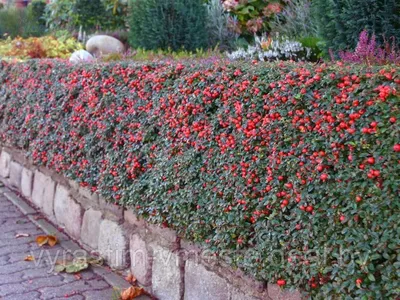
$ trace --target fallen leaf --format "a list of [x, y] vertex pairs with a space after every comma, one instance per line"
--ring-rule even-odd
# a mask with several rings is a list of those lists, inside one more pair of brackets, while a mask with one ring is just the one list
[[125, 277], [125, 280], [129, 282], [130, 283], [134, 283], [138, 280], [130, 273]]
[[48, 235], [46, 236], [39, 236], [36, 238], [36, 242], [38, 245], [40, 247], [47, 244], [51, 247], [55, 246], [56, 245], [58, 241], [56, 236], [54, 235]]
[[23, 233], [18, 233], [14, 236], [17, 238], [24, 237], [29, 237], [30, 235], [31, 234]]
[[59, 264], [61, 265], [56, 265], [54, 268], [54, 272], [59, 273], [63, 272], [64, 271], [65, 271], [66, 266], [64, 265]]
[[52, 235], [48, 235], [47, 237], [48, 239], [48, 243], [50, 247], [54, 247], [57, 244], [58, 240], [56, 236]]
[[89, 257], [87, 260], [87, 261], [90, 265], [101, 266], [102, 266], [104, 262], [103, 259], [104, 258], [98, 257]]
[[36, 238], [36, 242], [38, 245], [40, 247], [46, 244], [47, 244], [48, 240], [48, 237], [46, 236], [39, 236]]
[[66, 265], [65, 272], [68, 273], [77, 273], [88, 268], [89, 266], [89, 264], [85, 261], [74, 261], [73, 263]]
[[146, 293], [144, 289], [140, 287], [136, 287], [132, 286], [127, 289], [123, 291], [122, 291], [120, 295], [122, 300], [131, 300], [142, 295], [146, 294]]
[[25, 261], [33, 261], [36, 259], [31, 255], [29, 255], [25, 257], [24, 260]]

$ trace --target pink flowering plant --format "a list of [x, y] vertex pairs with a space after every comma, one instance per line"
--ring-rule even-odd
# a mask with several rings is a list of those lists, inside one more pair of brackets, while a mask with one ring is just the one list
[[396, 42], [393, 37], [390, 41], [386, 41], [383, 45], [377, 44], [376, 37], [373, 33], [370, 37], [367, 30], [363, 30], [360, 34], [358, 43], [356, 49], [353, 51], [343, 51], [339, 52], [339, 56], [342, 61], [353, 63], [365, 63], [369, 65], [400, 64], [400, 49], [396, 46]]

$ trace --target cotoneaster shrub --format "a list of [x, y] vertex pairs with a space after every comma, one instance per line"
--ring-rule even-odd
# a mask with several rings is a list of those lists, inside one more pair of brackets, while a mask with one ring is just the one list
[[25, 150], [37, 165], [45, 165], [79, 182], [118, 204], [128, 206], [150, 221], [176, 229], [182, 236], [201, 243], [221, 258], [262, 280], [279, 284], [283, 287], [298, 286], [316, 299], [396, 299], [400, 295], [399, 210], [400, 154], [399, 99], [400, 69], [396, 67], [372, 67], [336, 65], [318, 65], [288, 62], [271, 64], [227, 63], [223, 61], [215, 64], [177, 63], [116, 64], [73, 66], [54, 61], [31, 61], [18, 64], [0, 63], [0, 140]]

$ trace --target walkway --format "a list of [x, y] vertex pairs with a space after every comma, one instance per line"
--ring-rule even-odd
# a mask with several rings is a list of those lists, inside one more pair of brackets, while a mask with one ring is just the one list
[[[118, 286], [122, 288], [129, 286], [123, 278], [102, 267], [92, 267], [78, 274], [55, 273], [53, 269], [55, 262], [65, 256], [70, 256], [70, 252], [77, 251], [82, 252], [78, 245], [72, 241], [68, 237], [45, 220], [39, 214], [13, 193], [5, 187], [0, 187], [0, 300], [34, 300], [57, 299], [85, 300], [119, 299], [113, 287]], [[39, 247], [35, 241], [37, 236], [49, 234], [55, 234], [61, 242], [53, 247], [46, 246]], [[35, 259], [29, 261], [31, 255]]]

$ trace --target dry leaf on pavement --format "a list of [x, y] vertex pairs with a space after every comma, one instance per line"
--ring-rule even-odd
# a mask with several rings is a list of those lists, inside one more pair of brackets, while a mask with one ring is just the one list
[[125, 280], [129, 282], [130, 283], [134, 283], [138, 280], [130, 273], [125, 277]]
[[51, 247], [55, 246], [56, 245], [58, 241], [56, 236], [54, 235], [48, 235], [46, 236], [39, 236], [36, 238], [36, 242], [38, 245], [40, 247], [47, 244]]
[[40, 247], [46, 244], [47, 244], [48, 240], [48, 237], [46, 236], [39, 236], [36, 238], [36, 242], [38, 245]]
[[136, 287], [133, 286], [121, 292], [121, 300], [131, 300], [142, 295], [146, 294], [145, 290], [143, 288], [139, 287], [136, 286]]
[[48, 235], [47, 238], [48, 236], [48, 243], [50, 247], [54, 247], [57, 243], [58, 241], [56, 236], [52, 235]]
[[25, 261], [33, 261], [36, 259], [31, 255], [29, 255], [25, 257], [24, 260]]
[[28, 237], [31, 235], [27, 233], [18, 233], [14, 236], [17, 238], [24, 237]]

